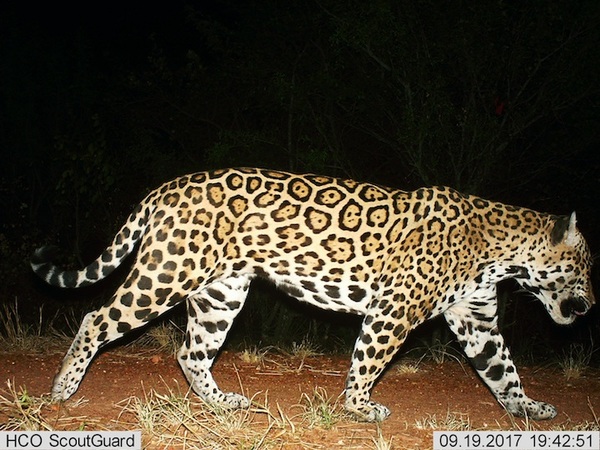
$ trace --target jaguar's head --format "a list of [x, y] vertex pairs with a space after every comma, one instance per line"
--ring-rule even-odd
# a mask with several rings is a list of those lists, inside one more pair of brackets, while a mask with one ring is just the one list
[[[520, 284], [528, 291], [534, 294], [543, 304], [554, 321], [559, 324], [570, 324], [579, 316], [586, 314], [595, 302], [591, 281], [592, 256], [586, 242], [576, 226], [576, 216], [573, 212], [570, 216], [548, 217], [548, 235], [544, 238], [535, 242], [536, 247], [529, 255], [530, 276], [525, 280], [519, 280]], [[541, 246], [546, 247], [544, 251], [539, 250]]]

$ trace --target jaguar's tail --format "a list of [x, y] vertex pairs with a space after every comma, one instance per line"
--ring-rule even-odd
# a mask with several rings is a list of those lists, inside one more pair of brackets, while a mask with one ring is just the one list
[[55, 246], [46, 246], [36, 250], [30, 262], [32, 269], [36, 274], [50, 285], [65, 288], [75, 288], [87, 286], [103, 279], [115, 270], [134, 249], [137, 243], [146, 232], [150, 216], [155, 208], [153, 193], [143, 200], [130, 215], [127, 221], [115, 236], [111, 245], [104, 250], [100, 256], [86, 267], [79, 270], [63, 270], [51, 262], [57, 251]]

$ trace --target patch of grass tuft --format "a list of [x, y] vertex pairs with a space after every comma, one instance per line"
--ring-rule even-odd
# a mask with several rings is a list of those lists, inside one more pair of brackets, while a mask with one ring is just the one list
[[428, 414], [426, 418], [415, 421], [415, 428], [423, 430], [436, 430], [459, 431], [466, 431], [472, 429], [469, 417], [465, 414], [455, 413], [448, 411], [444, 417], [439, 417], [434, 414], [429, 416]]
[[250, 346], [239, 352], [239, 356], [242, 362], [262, 367], [265, 363], [266, 355], [273, 350], [273, 347], [266, 347], [262, 348], [257, 346]]
[[289, 352], [293, 357], [300, 358], [303, 360], [310, 357], [322, 356], [323, 353], [319, 346], [315, 343], [310, 341], [306, 336], [300, 343], [293, 342]]
[[437, 339], [435, 342], [427, 344], [423, 347], [425, 351], [424, 355], [437, 364], [442, 364], [452, 359], [462, 365], [465, 358], [464, 354], [456, 350], [453, 346], [454, 341], [443, 342]]
[[329, 396], [324, 388], [317, 387], [311, 395], [303, 393], [299, 405], [302, 410], [301, 416], [303, 420], [309, 428], [319, 427], [326, 429], [330, 429], [340, 421], [346, 414], [343, 410], [340, 404], [341, 395], [335, 398]]
[[37, 397], [30, 395], [25, 387], [16, 388], [11, 380], [7, 380], [7, 388], [6, 392], [0, 392], [0, 431], [49, 431], [53, 429], [49, 422], [43, 417], [43, 411], [51, 402], [49, 396]]
[[175, 356], [183, 343], [184, 333], [176, 324], [171, 321], [167, 322], [162, 322], [156, 325], [152, 326], [138, 338], [128, 344], [131, 348], [140, 349], [149, 348]]
[[[245, 410], [231, 410], [205, 403], [189, 391], [183, 392], [169, 388], [166, 393], [160, 393], [153, 389], [145, 393], [143, 398], [131, 397], [120, 403], [122, 410], [119, 416], [119, 422], [133, 416], [133, 422], [126, 425], [141, 428], [145, 439], [145, 445], [149, 446], [218, 449], [223, 448], [259, 448], [268, 443], [267, 447], [282, 444], [281, 438], [286, 432], [290, 420], [283, 417], [277, 418], [271, 415], [267, 408], [254, 403], [252, 408]], [[256, 415], [265, 415], [269, 420], [255, 421]], [[273, 430], [279, 430], [276, 434]]]
[[0, 306], [0, 349], [12, 351], [33, 352], [46, 352], [53, 346], [58, 347], [62, 346], [62, 343], [70, 340], [71, 338], [53, 328], [53, 319], [46, 323], [43, 320], [43, 311], [40, 306], [37, 323], [33, 324], [25, 324], [19, 312], [17, 298], [11, 303], [2, 303]]
[[593, 348], [590, 346], [586, 346], [582, 344], [573, 344], [559, 357], [558, 364], [562, 372], [567, 379], [567, 380], [580, 378], [589, 365], [593, 354]]
[[420, 367], [421, 363], [425, 356], [424, 354], [421, 358], [417, 359], [410, 359], [404, 360], [394, 365], [395, 372], [399, 375], [413, 375], [418, 373], [422, 370]]
[[380, 425], [377, 428], [377, 436], [371, 438], [375, 450], [392, 450], [393, 446], [393, 436], [388, 440], [384, 437]]

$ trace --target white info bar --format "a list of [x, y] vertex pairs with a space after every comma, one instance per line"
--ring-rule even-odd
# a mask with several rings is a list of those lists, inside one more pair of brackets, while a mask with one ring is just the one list
[[510, 450], [565, 450], [569, 449], [580, 450], [600, 450], [600, 431], [595, 431], [434, 431], [433, 450], [477, 450], [481, 449]]
[[0, 433], [0, 450], [43, 450], [60, 449], [83, 450], [141, 450], [141, 431], [6, 431]]

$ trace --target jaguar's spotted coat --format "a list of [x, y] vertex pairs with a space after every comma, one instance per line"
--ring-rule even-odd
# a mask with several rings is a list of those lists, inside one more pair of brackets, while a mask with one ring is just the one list
[[557, 217], [461, 194], [444, 186], [407, 192], [349, 180], [256, 169], [231, 169], [187, 175], [172, 181], [151, 192], [133, 212], [112, 243], [96, 261], [80, 271], [63, 271], [50, 263], [43, 248], [37, 252], [32, 261], [33, 270], [53, 286], [82, 287], [107, 276], [139, 244], [138, 256], [126, 281], [105, 306], [87, 315], [53, 383], [53, 399], [66, 400], [76, 391], [93, 356], [105, 344], [150, 321], [182, 301], [186, 301], [189, 315], [185, 342], [178, 354], [179, 363], [196, 393], [207, 401], [235, 408], [249, 406], [249, 400], [238, 394], [221, 392], [209, 371], [232, 323], [242, 307], [251, 280], [257, 276], [270, 279], [291, 296], [325, 309], [365, 315], [346, 383], [346, 408], [369, 421], [381, 421], [389, 415], [389, 409], [370, 400], [371, 387], [414, 326], [442, 313], [480, 375], [503, 406], [512, 413], [542, 420], [557, 415], [553, 406], [527, 398], [497, 325], [496, 282], [515, 277], [523, 288], [537, 296], [557, 323], [567, 324], [586, 312], [594, 302], [590, 281], [591, 255], [575, 224], [575, 217]]

